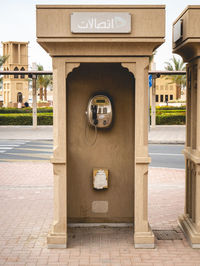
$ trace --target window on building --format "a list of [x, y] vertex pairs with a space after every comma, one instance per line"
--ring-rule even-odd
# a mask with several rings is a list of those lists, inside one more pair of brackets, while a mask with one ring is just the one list
[[160, 95], [160, 102], [163, 102], [163, 95]]
[[[7, 75], [4, 75], [4, 78], [7, 78]], [[6, 71], [6, 68], [2, 69], [5, 71]]]
[[[20, 70], [16, 67], [15, 66], [14, 71], [18, 71]], [[18, 74], [17, 76], [15, 73], [14, 78], [18, 78]]]
[[[25, 75], [23, 74], [19, 77], [24, 78], [25, 78]], [[24, 66], [23, 68], [22, 66], [21, 71], [25, 71]]]
[[23, 100], [21, 99], [23, 99], [22, 94], [23, 93], [19, 92], [17, 94], [17, 101], [18, 103], [22, 103]]
[[[9, 68], [7, 66], [7, 71], [9, 71]], [[9, 75], [7, 75], [7, 78], [9, 78]]]
[[173, 95], [170, 95], [170, 100], [173, 100]]
[[159, 102], [159, 95], [156, 94], [156, 102]]
[[165, 95], [165, 102], [168, 102], [168, 95]]

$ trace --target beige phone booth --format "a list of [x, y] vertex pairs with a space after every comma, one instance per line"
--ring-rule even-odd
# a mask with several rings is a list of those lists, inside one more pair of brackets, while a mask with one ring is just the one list
[[186, 175], [185, 178], [185, 210], [183, 215], [179, 218], [179, 222], [189, 242], [193, 248], [200, 248], [200, 26], [200, 6], [188, 6], [176, 20], [173, 25], [173, 52], [182, 56], [184, 62], [187, 62], [187, 98], [186, 131], [186, 140], [184, 152], [185, 158]]
[[51, 231], [48, 236], [47, 242], [49, 248], [67, 248], [67, 223], [134, 223], [134, 244], [136, 248], [154, 248], [154, 237], [148, 222], [148, 166], [150, 159], [148, 152], [148, 79], [149, 57], [155, 49], [164, 42], [165, 30], [165, 6], [37, 6], [37, 41], [50, 55], [53, 61], [54, 99], [54, 149], [52, 161], [54, 172], [54, 220]]

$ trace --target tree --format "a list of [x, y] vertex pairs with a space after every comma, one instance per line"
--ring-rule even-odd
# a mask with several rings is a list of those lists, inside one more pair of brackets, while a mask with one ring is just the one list
[[[44, 80], [44, 76], [42, 75], [38, 75], [37, 80], [37, 88], [39, 88], [40, 97], [40, 101], [44, 100], [43, 99], [43, 94]], [[37, 65], [37, 70], [39, 71], [43, 71], [44, 69], [42, 65]]]
[[[173, 58], [169, 60], [172, 62], [165, 62], [166, 66], [165, 67], [166, 70], [171, 71], [185, 71], [186, 69], [185, 63], [184, 63], [182, 59], [179, 59], [174, 56], [173, 57]], [[186, 75], [174, 75], [170, 77], [172, 83], [176, 83], [176, 91], [177, 99], [181, 97], [181, 88], [186, 86]]]
[[44, 101], [47, 101], [47, 87], [52, 84], [52, 75], [45, 75], [44, 78]]
[[8, 58], [10, 56], [0, 56], [0, 67], [3, 65]]
[[[5, 63], [9, 56], [0, 56], [0, 69], [4, 63]], [[0, 78], [0, 82], [2, 82], [2, 78]]]
[[[52, 84], [52, 76], [50, 75], [38, 75], [37, 82], [37, 88], [39, 88], [40, 92], [40, 101], [47, 101], [47, 87]], [[38, 72], [39, 71], [43, 71], [44, 69], [42, 65], [37, 65]], [[44, 100], [43, 98], [44, 95]], [[44, 92], [43, 90], [44, 88]]]

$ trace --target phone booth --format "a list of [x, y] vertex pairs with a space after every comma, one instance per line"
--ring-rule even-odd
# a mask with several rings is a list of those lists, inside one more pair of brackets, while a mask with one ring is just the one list
[[173, 52], [179, 54], [187, 64], [187, 98], [186, 131], [186, 140], [184, 152], [186, 173], [185, 180], [185, 210], [183, 215], [179, 217], [179, 222], [188, 240], [193, 248], [200, 248], [200, 26], [200, 6], [193, 6], [189, 5], [182, 13], [173, 24]]
[[47, 242], [49, 248], [67, 248], [67, 225], [73, 223], [111, 223], [132, 223], [134, 227], [134, 244], [136, 248], [154, 248], [154, 237], [148, 222], [148, 166], [150, 159], [148, 152], [148, 80], [149, 58], [154, 50], [164, 42], [165, 32], [165, 6], [54, 6], [38, 5], [37, 10], [37, 41], [50, 55], [53, 61], [54, 119], [54, 148], [52, 161], [54, 172], [54, 219], [51, 231], [48, 236]]

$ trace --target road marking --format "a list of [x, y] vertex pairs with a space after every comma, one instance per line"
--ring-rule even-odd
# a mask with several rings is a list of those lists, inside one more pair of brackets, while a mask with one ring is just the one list
[[9, 150], [13, 149], [13, 147], [0, 147], [0, 150]]
[[161, 153], [149, 153], [149, 155], [155, 155], [168, 156], [183, 156], [183, 154], [175, 154]]
[[21, 145], [12, 144], [14, 145], [9, 144], [5, 145], [7, 144], [0, 144], [0, 147], [19, 147]]

